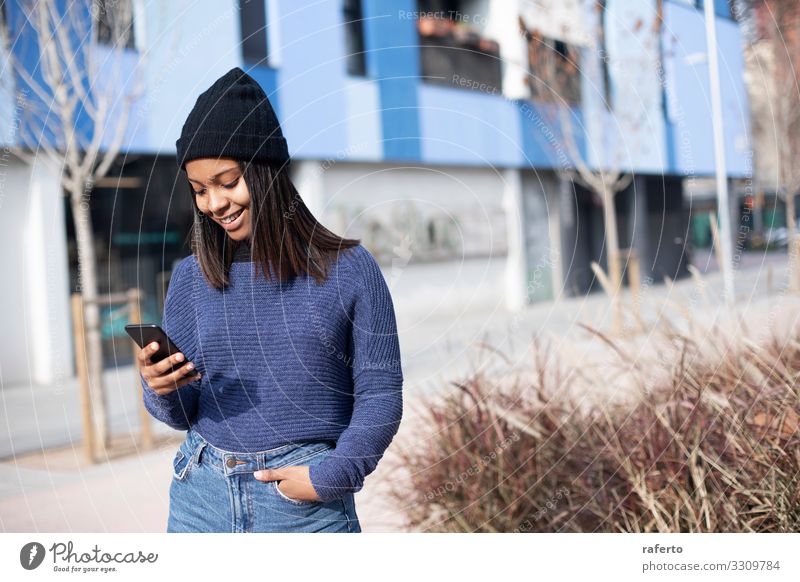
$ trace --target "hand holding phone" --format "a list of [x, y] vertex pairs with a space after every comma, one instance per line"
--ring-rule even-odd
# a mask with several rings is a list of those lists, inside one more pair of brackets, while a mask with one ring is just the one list
[[166, 395], [185, 385], [199, 380], [201, 376], [195, 369], [192, 362], [185, 362], [185, 357], [159, 326], [151, 324], [129, 325], [124, 328], [141, 348], [137, 355], [137, 367], [148, 386], [159, 395]]

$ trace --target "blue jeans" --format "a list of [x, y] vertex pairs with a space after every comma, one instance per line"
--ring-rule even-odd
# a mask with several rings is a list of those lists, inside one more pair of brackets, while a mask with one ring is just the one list
[[361, 532], [355, 509], [354, 494], [350, 493], [341, 498], [326, 503], [319, 501], [302, 501], [289, 498], [277, 488], [278, 481], [266, 482], [256, 480], [252, 474], [258, 470], [279, 468], [292, 465], [316, 465], [333, 449], [333, 444], [326, 442], [312, 442], [292, 444], [254, 453], [240, 453], [220, 450], [210, 444], [191, 427], [173, 459], [174, 474], [170, 490], [168, 532]]

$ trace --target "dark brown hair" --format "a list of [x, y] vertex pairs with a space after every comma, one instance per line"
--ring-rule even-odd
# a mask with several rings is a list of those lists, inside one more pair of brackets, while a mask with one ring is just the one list
[[[282, 283], [302, 274], [309, 274], [320, 284], [327, 279], [330, 265], [341, 251], [360, 244], [360, 240], [339, 237], [319, 223], [304, 203], [289, 176], [286, 166], [279, 167], [257, 161], [247, 162], [237, 161], [250, 194], [251, 235], [250, 240], [252, 259], [256, 265], [254, 276], [261, 272], [268, 280], [272, 280], [271, 271]], [[229, 283], [229, 273], [234, 254], [240, 242], [232, 240], [220, 225], [203, 214], [197, 207], [194, 190], [188, 185], [195, 210], [192, 250], [208, 283], [214, 288], [221, 289]]]

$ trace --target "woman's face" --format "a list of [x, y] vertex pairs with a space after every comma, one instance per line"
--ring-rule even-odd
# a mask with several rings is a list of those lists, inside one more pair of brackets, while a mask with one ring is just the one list
[[232, 240], [240, 241], [249, 238], [251, 234], [250, 194], [237, 161], [230, 158], [202, 158], [186, 162], [187, 177], [195, 194], [195, 201], [199, 210], [220, 225]]

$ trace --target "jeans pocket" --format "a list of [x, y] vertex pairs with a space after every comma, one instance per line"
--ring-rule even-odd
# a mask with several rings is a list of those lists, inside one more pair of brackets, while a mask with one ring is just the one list
[[[274, 468], [280, 468], [288, 466], [309, 466], [318, 464], [333, 450], [333, 446], [327, 442], [314, 442], [300, 445], [293, 449], [282, 458]], [[297, 500], [288, 496], [280, 490], [279, 486], [280, 480], [273, 482], [273, 486], [276, 493], [281, 499], [294, 505], [305, 506], [309, 506], [322, 503], [320, 500], [313, 501]]]
[[186, 454], [182, 449], [179, 448], [173, 460], [173, 476], [175, 480], [181, 481], [185, 479], [192, 461], [192, 457]]
[[282, 481], [273, 481], [273, 485], [276, 492], [279, 497], [288, 502], [294, 505], [304, 506], [313, 505], [322, 502], [318, 501], [313, 501], [299, 500], [291, 498], [284, 494], [280, 489], [278, 485]]

